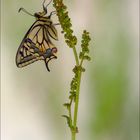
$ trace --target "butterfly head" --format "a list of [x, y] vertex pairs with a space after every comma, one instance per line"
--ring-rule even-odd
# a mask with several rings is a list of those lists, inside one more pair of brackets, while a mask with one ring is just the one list
[[35, 17], [38, 18], [44, 17], [45, 14], [46, 16], [46, 12], [44, 10], [43, 12], [39, 12], [34, 14]]
[[45, 7], [45, 1], [47, 0], [44, 0], [43, 5], [42, 3], [43, 7], [43, 12], [39, 12], [34, 14], [35, 17], [39, 18], [44, 17], [48, 12], [48, 8], [47, 10], [48, 5], [53, 1], [51, 0]]

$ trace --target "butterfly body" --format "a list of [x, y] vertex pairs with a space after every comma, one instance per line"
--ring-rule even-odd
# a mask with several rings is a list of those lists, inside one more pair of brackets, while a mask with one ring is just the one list
[[46, 16], [47, 11], [46, 13], [45, 9], [43, 12], [39, 12], [34, 14], [33, 16], [37, 19], [36, 20], [27, 32], [20, 45], [17, 52], [16, 57], [16, 63], [17, 67], [21, 68], [30, 64], [38, 60], [44, 60], [45, 63], [48, 71], [50, 71], [48, 67], [48, 63], [51, 59], [55, 59], [57, 58], [56, 55], [57, 49], [52, 42], [51, 39], [56, 40], [58, 40], [57, 31], [51, 19], [51, 14], [48, 16]]

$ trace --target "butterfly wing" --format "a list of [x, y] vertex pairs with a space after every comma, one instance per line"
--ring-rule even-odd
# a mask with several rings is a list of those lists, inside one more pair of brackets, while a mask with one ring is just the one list
[[[26, 34], [19, 47], [16, 56], [16, 65], [19, 67], [23, 67], [32, 63], [38, 60], [44, 60], [47, 65], [49, 60], [50, 60], [50, 55], [44, 55], [47, 51], [49, 49], [53, 48], [54, 46], [50, 39], [50, 37], [56, 40], [58, 39], [57, 36], [57, 31], [53, 25], [48, 22], [46, 22], [38, 20], [34, 22], [34, 23], [31, 27]], [[49, 59], [47, 59], [48, 57]]]

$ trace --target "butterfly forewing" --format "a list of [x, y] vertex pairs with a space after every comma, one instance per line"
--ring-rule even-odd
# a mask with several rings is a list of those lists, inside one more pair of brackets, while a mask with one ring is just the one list
[[49, 26], [48, 29], [45, 25], [46, 28], [46, 32], [50, 35], [49, 36], [56, 40], [58, 40], [57, 31], [53, 25]]

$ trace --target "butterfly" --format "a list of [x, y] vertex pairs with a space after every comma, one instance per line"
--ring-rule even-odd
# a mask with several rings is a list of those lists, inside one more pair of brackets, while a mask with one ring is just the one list
[[19, 13], [21, 10], [26, 13], [36, 18], [36, 20], [27, 32], [24, 37], [17, 51], [16, 58], [16, 63], [17, 67], [21, 68], [30, 64], [36, 61], [40, 60], [44, 60], [47, 70], [50, 71], [49, 67], [48, 66], [48, 62], [53, 59], [55, 59], [57, 58], [56, 53], [57, 53], [57, 49], [52, 42], [51, 39], [58, 40], [57, 29], [56, 31], [55, 25], [59, 25], [59, 23], [54, 25], [51, 19], [51, 16], [57, 12], [53, 11], [47, 17], [47, 7], [51, 2], [52, 0], [47, 4], [46, 8], [44, 4], [45, 2], [45, 0], [44, 1], [42, 5], [43, 5], [43, 12], [39, 12], [34, 14], [34, 15], [31, 14], [23, 8], [19, 8]]

